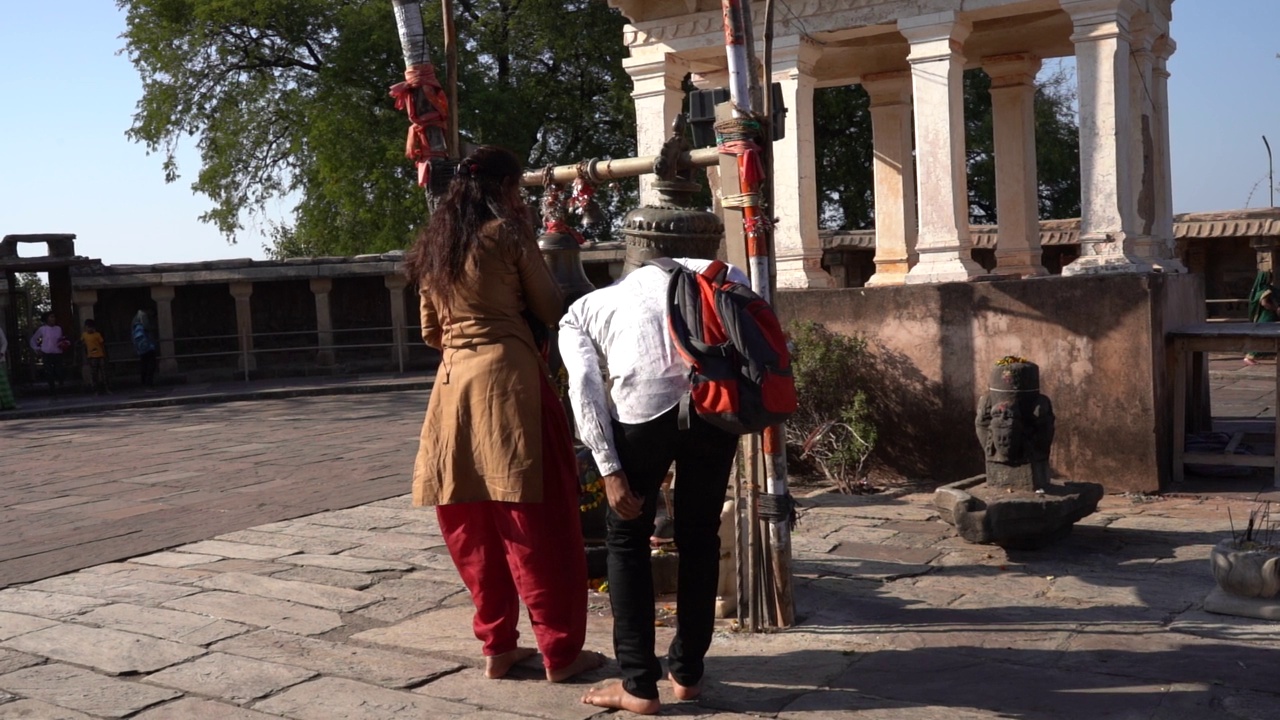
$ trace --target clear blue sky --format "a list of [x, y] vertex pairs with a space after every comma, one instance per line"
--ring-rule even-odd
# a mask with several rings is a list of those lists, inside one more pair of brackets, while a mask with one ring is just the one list
[[[199, 163], [192, 144], [180, 158], [183, 177], [173, 184], [164, 184], [160, 158], [124, 138], [141, 86], [127, 58], [116, 54], [122, 45], [123, 15], [107, 0], [62, 3], [5, 1], [0, 20], [0, 128], [0, 233], [76, 232], [78, 252], [113, 263], [175, 262], [234, 257], [263, 257], [261, 236], [250, 229], [238, 245], [230, 245], [212, 228], [196, 219], [210, 204], [188, 188]], [[1267, 205], [1266, 157], [1260, 136], [1267, 134], [1280, 156], [1280, 36], [1280, 3], [1275, 0], [1176, 0], [1173, 33], [1179, 47], [1170, 64], [1175, 208], [1178, 212], [1243, 208], [1257, 183], [1250, 206]], [[273, 213], [286, 214], [290, 204], [282, 202]]]

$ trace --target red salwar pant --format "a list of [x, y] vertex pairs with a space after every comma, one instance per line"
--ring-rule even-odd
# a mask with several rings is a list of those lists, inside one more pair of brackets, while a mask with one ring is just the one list
[[547, 380], [541, 382], [543, 473], [543, 501], [538, 503], [484, 502], [438, 505], [437, 515], [445, 543], [476, 608], [472, 626], [486, 657], [501, 654], [517, 648], [520, 600], [527, 606], [536, 641], [547, 669], [556, 670], [571, 664], [578, 656], [585, 641], [587, 604], [587, 576], [584, 544], [580, 523], [578, 466], [562, 404]]

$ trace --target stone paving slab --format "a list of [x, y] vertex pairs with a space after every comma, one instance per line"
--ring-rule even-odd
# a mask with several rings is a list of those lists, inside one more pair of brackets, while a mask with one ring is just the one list
[[[1274, 683], [1280, 623], [1207, 614], [1202, 603], [1212, 585], [1205, 553], [1229, 530], [1225, 512], [1247, 516], [1249, 500], [1222, 496], [1106, 497], [1098, 514], [1057, 545], [1033, 553], [966, 544], [933, 512], [930, 495], [887, 494], [878, 496], [803, 498], [795, 538], [797, 627], [783, 632], [749, 636], [722, 622], [707, 656], [707, 690], [697, 703], [676, 703], [663, 682], [664, 715], [704, 720], [867, 718], [892, 720], [1079, 717], [1156, 720], [1261, 720], [1280, 716], [1280, 694]], [[632, 718], [578, 704], [585, 685], [617, 675], [614, 661], [572, 684], [554, 687], [541, 680], [540, 655], [521, 664], [502, 682], [483, 678], [469, 599], [443, 549], [433, 513], [411, 508], [404, 493], [409, 457], [394, 494], [345, 509], [278, 514], [202, 530], [162, 546], [143, 542], [131, 560], [106, 562], [0, 593], [0, 717], [126, 717], [145, 720], [288, 718], [294, 720], [453, 718], [476, 720]], [[311, 424], [310, 413], [259, 402], [255, 407], [274, 423], [271, 437], [217, 435], [238, 424], [208, 408], [147, 434], [187, 438], [215, 435], [208, 454], [183, 461], [184, 447], [170, 442], [140, 474], [127, 453], [107, 453], [100, 475], [70, 468], [53, 493], [29, 483], [9, 488], [25, 503], [73, 496], [85, 500], [34, 511], [7, 546], [51, 547], [80, 530], [97, 537], [92, 514], [127, 510], [95, 504], [133, 483], [139, 505], [176, 502], [141, 493], [192, 480], [196, 487], [175, 488], [193, 513], [234, 513], [270, 493], [296, 491], [301, 481], [334, 483], [327, 500], [366, 475], [315, 475], [342, 456], [337, 428]], [[195, 654], [156, 669], [120, 670], [84, 646], [108, 646], [122, 636]], [[350, 433], [395, 426], [379, 402], [362, 409], [335, 404], [335, 423]], [[608, 597], [591, 593], [587, 648], [611, 653]], [[25, 441], [55, 445], [94, 427], [58, 427]], [[233, 480], [213, 489], [212, 462], [229, 454]], [[656, 633], [660, 649], [674, 636], [665, 599]], [[348, 451], [367, 464], [387, 444]], [[395, 441], [411, 449], [418, 429], [413, 429]], [[528, 618], [521, 617], [522, 640], [533, 641]], [[0, 509], [0, 530], [18, 517]], [[155, 483], [131, 482], [138, 476], [163, 476]], [[168, 509], [132, 517], [163, 517]]]
[[214, 652], [194, 661], [172, 667], [147, 677], [146, 682], [204, 696], [217, 698], [238, 704], [243, 704], [300, 683], [317, 675], [313, 671], [285, 665]]
[[180, 695], [176, 691], [108, 677], [67, 665], [51, 663], [21, 670], [0, 676], [0, 688], [19, 696], [106, 718], [119, 718]]
[[6, 640], [2, 647], [73, 664], [90, 667], [110, 675], [146, 673], [166, 667], [203, 654], [204, 650], [198, 647], [111, 629], [65, 624], [61, 624]]

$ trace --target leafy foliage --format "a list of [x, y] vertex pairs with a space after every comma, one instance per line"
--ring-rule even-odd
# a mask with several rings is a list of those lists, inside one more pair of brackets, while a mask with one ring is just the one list
[[867, 368], [868, 354], [864, 339], [836, 334], [818, 323], [804, 321], [791, 324], [789, 334], [793, 349], [792, 368], [797, 388], [798, 410], [786, 424], [789, 447], [803, 459], [813, 461], [826, 478], [844, 492], [856, 492], [864, 483], [867, 463], [877, 441], [877, 429], [872, 419], [865, 393], [857, 389], [857, 380]]
[[[874, 226], [873, 148], [869, 98], [860, 85], [817, 90], [814, 103], [816, 127], [850, 127], [847, 133], [820, 133], [818, 140], [818, 185], [822, 226], [835, 229], [867, 229]], [[1035, 98], [1039, 210], [1041, 219], [1077, 217], [1080, 211], [1080, 191], [1078, 130], [1074, 110], [1074, 77], [1061, 66], [1038, 82]], [[964, 95], [970, 215], [974, 223], [991, 224], [997, 223], [994, 144], [989, 76], [977, 69], [965, 72]]]
[[[180, 177], [175, 154], [181, 140], [194, 136], [202, 163], [191, 189], [212, 199], [213, 207], [202, 216], [233, 242], [248, 221], [264, 220], [269, 200], [297, 201], [292, 223], [270, 226], [272, 255], [356, 254], [404, 247], [427, 214], [425, 198], [403, 153], [407, 122], [386, 91], [402, 78], [404, 69], [391, 4], [382, 0], [116, 0], [126, 15], [125, 50], [142, 77], [143, 93], [127, 136], [164, 155], [166, 181]], [[621, 66], [623, 17], [600, 2], [537, 0], [458, 0], [456, 4], [460, 62], [459, 102], [464, 141], [505, 145], [534, 165], [568, 162], [581, 157], [631, 155], [634, 148], [629, 82]], [[442, 48], [439, 16], [427, 12], [427, 31], [434, 51]]]
[[30, 320], [36, 324], [39, 324], [43, 315], [52, 309], [52, 305], [49, 287], [38, 273], [18, 273], [16, 277], [18, 290], [27, 294], [31, 317], [19, 320]]

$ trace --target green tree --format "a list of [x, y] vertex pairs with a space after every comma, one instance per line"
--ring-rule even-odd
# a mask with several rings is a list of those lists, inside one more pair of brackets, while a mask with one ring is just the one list
[[[827, 133], [818, 138], [817, 174], [822, 226], [835, 229], [866, 229], [874, 226], [873, 147], [868, 95], [859, 85], [819, 90], [815, 95], [815, 126], [851, 128], [847, 133]], [[1074, 109], [1074, 76], [1061, 68], [1039, 80], [1035, 97], [1039, 211], [1041, 219], [1076, 217], [1080, 211], [1078, 130]], [[994, 145], [989, 77], [979, 69], [965, 72], [964, 95], [970, 220], [991, 225], [997, 222]]]
[[[143, 90], [128, 137], [165, 156], [164, 171], [170, 183], [180, 176], [174, 153], [183, 139], [194, 136], [202, 164], [191, 187], [214, 204], [203, 216], [233, 242], [248, 219], [261, 218], [269, 200], [287, 198], [297, 201], [292, 222], [271, 226], [271, 253], [277, 256], [377, 252], [406, 246], [427, 210], [412, 164], [403, 155], [407, 121], [386, 92], [403, 77], [403, 63], [390, 3], [383, 0], [116, 0], [126, 14], [125, 51], [141, 75]], [[540, 0], [458, 0], [461, 126], [466, 141], [506, 145], [536, 166], [595, 156], [627, 156], [634, 151], [629, 83], [621, 67], [623, 17], [600, 2]], [[440, 19], [428, 11], [428, 33], [435, 51], [441, 49]]]
[[27, 294], [31, 314], [31, 318], [40, 318], [52, 309], [52, 305], [49, 287], [38, 273], [18, 273], [16, 277], [18, 290]]

